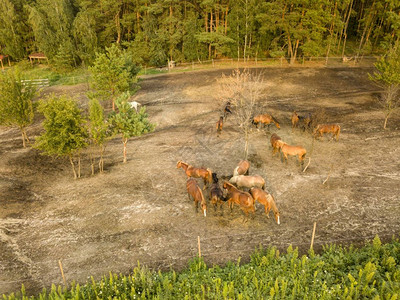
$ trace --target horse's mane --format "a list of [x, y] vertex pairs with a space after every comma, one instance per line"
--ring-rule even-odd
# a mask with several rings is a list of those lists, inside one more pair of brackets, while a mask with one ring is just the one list
[[271, 115], [270, 115], [272, 120], [276, 123], [280, 124], [279, 123], [279, 121]]

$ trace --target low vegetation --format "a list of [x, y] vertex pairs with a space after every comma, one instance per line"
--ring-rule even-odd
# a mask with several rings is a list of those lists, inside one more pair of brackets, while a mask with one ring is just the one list
[[136, 267], [130, 275], [123, 275], [111, 274], [98, 281], [92, 279], [83, 286], [73, 283], [67, 288], [52, 286], [50, 291], [45, 290], [39, 295], [29, 298], [26, 294], [23, 286], [21, 293], [3, 296], [3, 300], [22, 299], [182, 299], [389, 299], [394, 300], [399, 298], [400, 292], [400, 243], [398, 239], [393, 239], [390, 243], [382, 244], [379, 238], [375, 237], [374, 241], [361, 248], [351, 246], [347, 248], [336, 245], [325, 246], [321, 254], [315, 254], [311, 249], [308, 255], [299, 256], [298, 250], [289, 247], [286, 254], [282, 254], [274, 247], [265, 250], [261, 249], [255, 251], [248, 264], [240, 264], [240, 259], [235, 263], [229, 263], [224, 267], [216, 266], [208, 267], [202, 259], [193, 259], [189, 264], [188, 268], [179, 273], [172, 271], [164, 273], [151, 271], [141, 266]]

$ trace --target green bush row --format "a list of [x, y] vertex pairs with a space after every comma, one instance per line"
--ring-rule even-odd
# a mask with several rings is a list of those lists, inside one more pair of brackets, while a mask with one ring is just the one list
[[2, 296], [5, 300], [20, 299], [383, 299], [392, 300], [399, 299], [400, 291], [400, 244], [398, 239], [393, 239], [390, 243], [382, 244], [379, 238], [375, 237], [374, 241], [361, 248], [345, 247], [334, 245], [325, 246], [321, 254], [316, 254], [311, 250], [307, 255], [299, 256], [298, 250], [290, 246], [287, 250], [286, 254], [282, 254], [274, 247], [265, 250], [261, 249], [256, 250], [247, 264], [230, 263], [223, 267], [217, 266], [208, 267], [200, 257], [190, 261], [188, 268], [180, 272], [171, 271], [163, 273], [151, 271], [138, 265], [129, 276], [113, 274], [106, 276], [99, 281], [92, 279], [83, 285], [73, 283], [69, 289], [53, 285], [50, 291], [45, 290], [37, 296], [27, 297], [24, 289], [17, 295]]

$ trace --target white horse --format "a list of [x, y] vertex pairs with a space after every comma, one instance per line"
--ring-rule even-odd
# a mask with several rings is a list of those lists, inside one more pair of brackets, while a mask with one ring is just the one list
[[141, 104], [135, 101], [131, 101], [133, 102], [128, 102], [128, 104], [129, 104], [131, 108], [134, 108], [137, 112], [138, 110], [138, 106], [141, 106]]

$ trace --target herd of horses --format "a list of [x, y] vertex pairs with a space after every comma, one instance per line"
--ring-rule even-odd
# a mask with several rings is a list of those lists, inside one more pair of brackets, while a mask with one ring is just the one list
[[[204, 215], [207, 216], [207, 200], [204, 196], [203, 191], [209, 187], [208, 200], [214, 207], [215, 212], [219, 207], [222, 213], [224, 203], [226, 203], [232, 212], [235, 204], [239, 206], [247, 218], [250, 213], [255, 214], [255, 203], [258, 202], [264, 206], [265, 212], [268, 218], [271, 210], [273, 211], [274, 217], [277, 224], [280, 224], [280, 215], [273, 196], [265, 190], [266, 186], [264, 178], [258, 175], [248, 175], [250, 167], [250, 163], [246, 160], [241, 160], [233, 171], [233, 175], [226, 177], [230, 180], [224, 180], [221, 188], [217, 174], [210, 169], [201, 167], [199, 168], [192, 166], [182, 161], [177, 161], [177, 168], [182, 168], [188, 177], [186, 186], [189, 199], [193, 199], [197, 213], [199, 204]], [[299, 115], [295, 110], [291, 117], [292, 132], [297, 128], [301, 128], [305, 131], [312, 131], [312, 135], [316, 139], [328, 133], [332, 133], [332, 139], [334, 138], [338, 141], [341, 127], [337, 124], [314, 124], [313, 116], [310, 114]], [[307, 150], [302, 146], [296, 145], [291, 145], [283, 141], [276, 133], [272, 133], [270, 139], [273, 157], [279, 151], [282, 160], [287, 162], [289, 156], [297, 156], [300, 164], [303, 165]], [[252, 124], [258, 128], [268, 126], [274, 124], [278, 130], [280, 127], [279, 120], [267, 113], [257, 115], [252, 118]], [[216, 124], [217, 133], [220, 134], [223, 128], [223, 123], [232, 112], [234, 108], [229, 100], [225, 105], [223, 112]], [[203, 189], [201, 189], [195, 178], [199, 178], [203, 179]]]
[[[194, 167], [182, 161], [177, 161], [177, 168], [182, 168], [187, 176], [186, 187], [189, 199], [194, 201], [196, 212], [198, 211], [199, 204], [205, 218], [207, 214], [207, 201], [202, 192], [209, 187], [209, 201], [214, 207], [215, 212], [219, 206], [222, 213], [225, 202], [232, 212], [235, 204], [239, 206], [248, 218], [249, 213], [255, 214], [255, 205], [256, 201], [263, 205], [266, 214], [269, 219], [269, 213], [272, 209], [277, 224], [280, 224], [280, 215], [273, 196], [265, 191], [265, 181], [261, 176], [257, 175], [250, 176], [245, 174], [249, 173], [250, 163], [246, 160], [242, 160], [234, 170], [233, 175], [228, 181], [224, 181], [221, 188], [217, 174], [210, 169], [201, 167], [200, 168]], [[203, 179], [204, 186], [202, 190], [198, 182], [193, 178], [199, 178]]]

